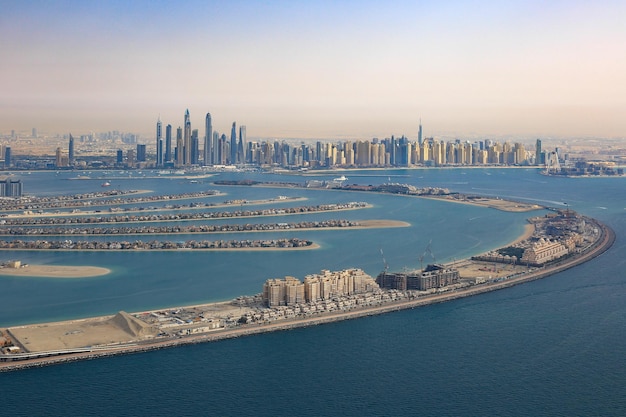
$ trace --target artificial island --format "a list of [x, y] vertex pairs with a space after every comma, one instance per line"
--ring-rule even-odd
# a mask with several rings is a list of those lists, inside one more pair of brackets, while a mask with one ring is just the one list
[[[505, 247], [464, 260], [446, 264], [429, 263], [414, 271], [390, 272], [387, 266], [374, 278], [358, 268], [335, 271], [323, 270], [319, 273], [306, 276], [302, 281], [294, 277], [268, 278], [259, 294], [239, 297], [232, 301], [131, 313], [120, 311], [116, 315], [51, 323], [18, 326], [1, 329], [0, 342], [3, 347], [0, 356], [0, 370], [5, 371], [120, 354], [125, 354], [195, 343], [205, 342], [327, 323], [438, 303], [500, 289], [545, 277], [580, 264], [600, 255], [614, 243], [615, 235], [611, 229], [597, 221], [569, 210], [552, 209], [548, 214], [530, 218], [524, 235]], [[398, 184], [382, 189], [362, 189], [358, 191], [390, 192], [405, 194], [513, 211], [529, 211], [547, 207], [498, 199], [452, 193], [430, 188], [426, 194]]]

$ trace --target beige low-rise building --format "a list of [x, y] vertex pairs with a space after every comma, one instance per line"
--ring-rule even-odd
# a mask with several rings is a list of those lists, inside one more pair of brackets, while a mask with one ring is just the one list
[[283, 279], [268, 279], [263, 288], [263, 299], [268, 307], [283, 306], [290, 306], [302, 303], [310, 303], [323, 300], [328, 300], [338, 297], [375, 291], [380, 288], [373, 278], [360, 269], [353, 268], [340, 271], [334, 271], [322, 270], [320, 274], [307, 275], [303, 283], [293, 277], [287, 277]]
[[525, 264], [536, 265], [541, 265], [545, 263], [559, 258], [569, 253], [568, 248], [560, 242], [547, 239], [541, 238], [530, 247], [525, 250], [520, 261]]

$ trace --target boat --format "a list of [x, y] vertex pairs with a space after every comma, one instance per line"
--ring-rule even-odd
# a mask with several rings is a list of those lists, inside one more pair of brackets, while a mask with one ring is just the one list
[[109, 187], [111, 184], [109, 182], [105, 182], [100, 185], [103, 187]]
[[349, 179], [343, 175], [342, 176], [334, 179], [333, 181], [338, 182], [346, 181]]

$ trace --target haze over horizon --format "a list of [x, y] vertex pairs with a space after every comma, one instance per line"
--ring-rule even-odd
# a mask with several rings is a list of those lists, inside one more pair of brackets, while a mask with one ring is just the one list
[[301, 2], [207, 1], [67, 1], [25, 1], [4, 3], [0, 19], [0, 51], [4, 64], [0, 68], [0, 133], [36, 129], [50, 132], [122, 130], [151, 135], [159, 115], [165, 124], [182, 125], [184, 110], [189, 108], [193, 127], [202, 130], [206, 112], [212, 115], [214, 129], [228, 133], [233, 120], [248, 127], [248, 137], [305, 138], [368, 138], [402, 134], [415, 138], [421, 117], [425, 136], [462, 135], [584, 137], [626, 138], [626, 26], [622, 23], [626, 5], [618, 1], [514, 1], [505, 3], [484, 1]]

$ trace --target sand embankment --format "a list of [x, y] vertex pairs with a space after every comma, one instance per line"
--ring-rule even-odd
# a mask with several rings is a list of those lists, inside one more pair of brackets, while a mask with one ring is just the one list
[[460, 194], [458, 195], [427, 196], [421, 195], [417, 197], [423, 198], [462, 204], [491, 208], [508, 212], [526, 212], [543, 209], [544, 207], [540, 205], [496, 198], [478, 196], [467, 198], [469, 197], [465, 195]]
[[50, 265], [27, 265], [19, 268], [9, 268], [11, 267], [0, 268], [0, 275], [31, 277], [62, 278], [83, 278], [100, 276], [108, 274], [112, 271], [106, 268], [91, 266], [72, 266]]

